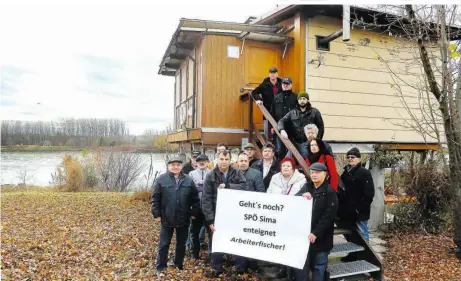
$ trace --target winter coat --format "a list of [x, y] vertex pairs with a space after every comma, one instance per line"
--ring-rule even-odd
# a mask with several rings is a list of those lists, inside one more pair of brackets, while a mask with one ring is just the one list
[[334, 222], [338, 209], [338, 199], [336, 193], [326, 180], [316, 189], [312, 182], [307, 182], [296, 195], [301, 196], [308, 191], [313, 197], [313, 202], [311, 226], [311, 233], [317, 237], [315, 242], [310, 245], [310, 251], [323, 252], [330, 251], [333, 247]]
[[245, 171], [243, 171], [245, 177], [248, 185], [248, 190], [251, 191], [261, 192], [265, 192], [265, 188], [261, 172], [257, 170], [250, 167]]
[[192, 165], [191, 161], [190, 163], [189, 161], [188, 163], [184, 165], [182, 172], [185, 174], [190, 175], [190, 172], [194, 171], [195, 169]]
[[181, 227], [189, 225], [191, 216], [197, 216], [199, 213], [199, 198], [197, 189], [194, 182], [191, 177], [182, 173], [180, 174], [178, 184], [176, 181], [173, 174], [168, 172], [161, 175], [156, 179], [152, 196], [152, 213], [154, 218], [161, 217], [162, 226], [169, 227]]
[[[280, 172], [280, 162], [274, 158], [274, 159], [268, 173], [267, 174], [263, 179], [264, 185], [266, 191], [269, 186], [272, 176], [279, 172]], [[257, 170], [261, 172], [261, 174], [264, 174], [264, 159], [261, 159], [257, 161], [250, 167]]]
[[282, 82], [281, 84], [282, 79], [281, 78], [277, 78], [276, 86], [278, 89], [277, 88], [277, 93], [274, 94], [273, 88], [273, 84], [271, 82], [269, 77], [268, 77], [263, 80], [263, 81], [259, 86], [252, 91], [252, 96], [257, 100], [262, 100], [263, 102], [264, 107], [269, 111], [270, 110], [273, 103], [274, 98], [276, 94], [282, 91]]
[[293, 174], [287, 185], [286, 185], [283, 174], [280, 172], [276, 174], [272, 177], [268, 190], [267, 188], [267, 193], [286, 195], [290, 195], [294, 196], [298, 193], [306, 182], [305, 176], [296, 169], [295, 169]]
[[296, 107], [298, 103], [297, 98], [297, 94], [292, 92], [291, 90], [287, 91], [283, 91], [279, 93], [275, 96], [274, 100], [270, 109], [270, 112], [275, 121], [277, 122], [284, 117], [287, 113], [296, 108]]
[[235, 168], [231, 166], [229, 166], [227, 177], [225, 180], [223, 174], [217, 167], [208, 173], [205, 179], [204, 188], [202, 196], [202, 211], [205, 217], [207, 225], [214, 224], [215, 215], [216, 209], [218, 186], [223, 183], [225, 184], [225, 188], [230, 189], [239, 190], [243, 190], [248, 191], [248, 186], [246, 180], [242, 171]]
[[345, 187], [345, 192], [339, 194], [339, 211], [338, 215], [342, 219], [354, 221], [365, 221], [370, 219], [370, 208], [375, 192], [373, 179], [369, 171], [359, 163], [348, 172], [346, 167], [341, 177]]
[[291, 124], [292, 128], [293, 135], [289, 135], [289, 137], [293, 138], [296, 142], [301, 143], [306, 142], [307, 138], [304, 131], [304, 127], [309, 124], [315, 124], [319, 130], [317, 138], [322, 139], [324, 134], [324, 125], [322, 117], [320, 112], [315, 108], [314, 108], [308, 103], [306, 111], [302, 112], [297, 104], [297, 108], [292, 110], [288, 113], [281, 119], [278, 122], [278, 131], [285, 130], [287, 124]]
[[[339, 173], [338, 175], [334, 158], [331, 155], [321, 154], [317, 162], [320, 163], [324, 164], [327, 168], [328, 170], [327, 175], [329, 178], [329, 183], [336, 192], [338, 191]], [[309, 158], [306, 158], [306, 162], [309, 167], [314, 163], [310, 163]]]

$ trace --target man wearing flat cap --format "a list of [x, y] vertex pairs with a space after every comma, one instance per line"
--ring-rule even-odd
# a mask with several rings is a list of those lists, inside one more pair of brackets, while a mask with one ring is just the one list
[[[282, 79], [278, 77], [278, 69], [272, 66], [269, 70], [269, 77], [265, 78], [259, 86], [254, 89], [251, 93], [255, 100], [257, 104], [263, 104], [265, 108], [269, 111], [272, 105], [274, 98], [278, 93], [282, 91]], [[264, 132], [266, 136], [269, 127], [268, 122], [265, 118], [263, 118], [264, 124]]]
[[167, 266], [168, 252], [172, 237], [174, 232], [176, 232], [176, 239], [174, 265], [180, 270], [182, 270], [186, 247], [186, 243], [190, 218], [194, 219], [198, 214], [200, 206], [198, 192], [195, 184], [191, 177], [182, 172], [183, 164], [182, 160], [178, 157], [173, 157], [168, 160], [168, 171], [157, 178], [155, 182], [152, 198], [152, 214], [157, 223], [161, 223], [160, 240], [158, 247], [158, 254], [156, 264], [157, 275], [161, 276], [163, 271]]
[[244, 152], [248, 155], [249, 161], [249, 166], [250, 166], [259, 159], [255, 157], [256, 150], [255, 146], [251, 143], [247, 143], [244, 148]]
[[197, 164], [196, 159], [201, 153], [200, 151], [192, 151], [191, 154], [191, 158], [190, 162], [185, 165], [184, 164], [183, 173], [188, 174], [193, 171], [197, 168]]
[[[276, 122], [283, 118], [287, 113], [296, 108], [298, 102], [297, 99], [297, 94], [292, 91], [292, 79], [288, 77], [282, 78], [282, 91], [276, 95], [272, 104], [270, 111], [270, 113]], [[274, 135], [274, 139], [276, 148], [276, 157], [280, 160], [285, 157], [286, 149], [283, 143], [278, 136], [279, 135]], [[291, 124], [286, 124], [285, 128], [290, 134], [292, 130]], [[272, 133], [275, 133], [274, 129], [272, 129]]]
[[[357, 223], [359, 224], [362, 236], [365, 240], [369, 241], [368, 225], [368, 221], [370, 217], [370, 211], [375, 192], [373, 180], [371, 174], [366, 168], [361, 165], [361, 155], [360, 150], [356, 147], [354, 147], [347, 152], [347, 160], [348, 164], [345, 168], [341, 178], [344, 184], [346, 193], [342, 194], [339, 194], [339, 210], [338, 215], [340, 219], [338, 223], [338, 227], [355, 228]], [[352, 261], [356, 260], [356, 255], [354, 253], [342, 258], [342, 261]], [[346, 240], [353, 242], [354, 237], [352, 236], [345, 235]]]
[[307, 280], [310, 269], [312, 272], [312, 281], [323, 281], [328, 261], [328, 256], [330, 251], [333, 247], [334, 222], [338, 208], [338, 199], [336, 193], [326, 178], [328, 169], [324, 164], [316, 162], [310, 166], [310, 177], [312, 181], [305, 184], [301, 190], [295, 195], [304, 197], [308, 200], [314, 200], [313, 204], [311, 224], [311, 233], [307, 239], [311, 243], [307, 260], [303, 270], [294, 269], [296, 280]]

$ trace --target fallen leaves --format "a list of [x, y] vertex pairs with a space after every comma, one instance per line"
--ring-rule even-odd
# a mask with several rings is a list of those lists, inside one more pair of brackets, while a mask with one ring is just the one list
[[384, 268], [385, 270], [385, 276], [393, 280], [408, 280], [415, 281], [420, 280], [429, 281], [457, 281], [461, 280], [461, 264], [454, 254], [448, 252], [448, 247], [453, 245], [452, 238], [444, 236], [426, 236], [414, 234], [404, 235], [395, 236], [389, 240], [390, 247], [386, 253]]
[[[34, 192], [16, 192], [2, 193], [1, 203], [2, 223], [2, 280], [164, 280], [210, 280], [211, 266], [202, 259], [193, 263], [186, 259], [183, 272], [170, 268], [164, 272], [165, 276], [157, 279], [155, 275], [155, 265], [156, 253], [159, 236], [159, 225], [155, 223], [151, 216], [150, 205], [145, 202], [130, 200], [130, 194], [122, 193], [85, 192], [79, 193], [47, 192], [32, 191]], [[248, 276], [247, 280], [263, 280], [260, 276]], [[237, 280], [233, 274], [220, 280]], [[202, 252], [202, 258], [206, 259], [208, 253]], [[173, 254], [175, 249], [170, 249], [170, 258]]]

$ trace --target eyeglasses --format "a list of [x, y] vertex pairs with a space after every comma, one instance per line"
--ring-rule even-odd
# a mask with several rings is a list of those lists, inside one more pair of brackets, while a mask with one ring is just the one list
[[347, 159], [354, 159], [358, 157], [355, 156], [347, 156]]

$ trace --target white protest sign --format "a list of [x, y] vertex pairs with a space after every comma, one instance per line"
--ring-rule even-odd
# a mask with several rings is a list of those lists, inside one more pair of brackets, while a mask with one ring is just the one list
[[308, 239], [311, 229], [312, 201], [300, 196], [290, 196], [224, 189], [218, 189], [217, 207], [214, 225], [216, 229], [213, 235], [212, 252], [232, 254], [281, 264], [300, 269], [304, 267], [310, 244]]

